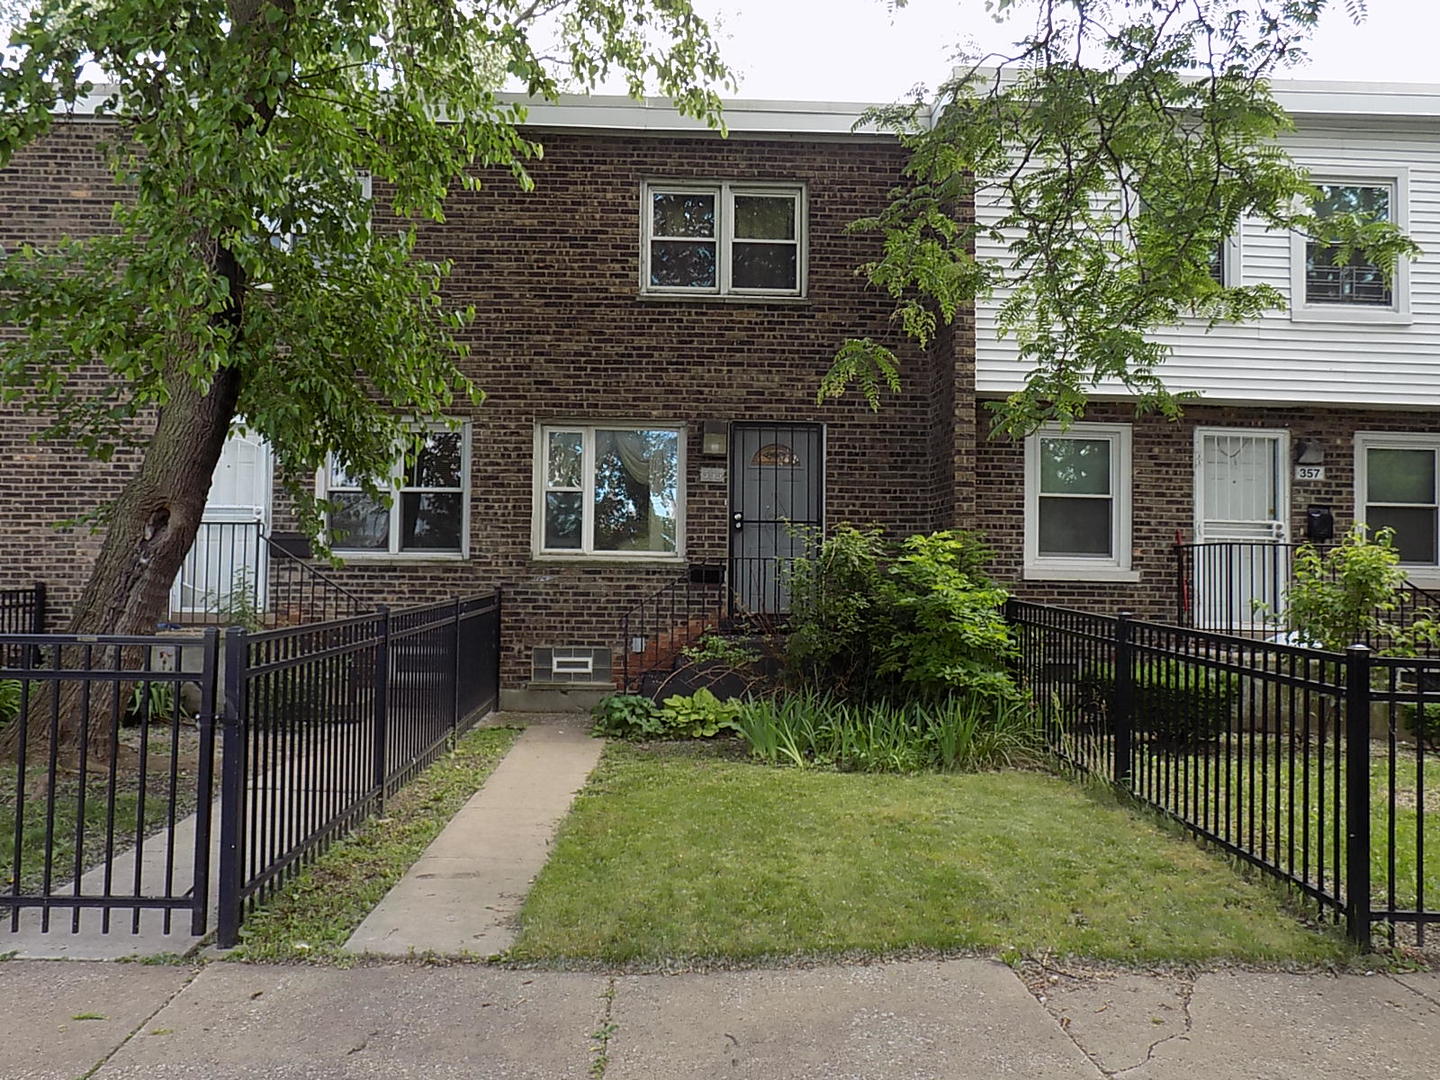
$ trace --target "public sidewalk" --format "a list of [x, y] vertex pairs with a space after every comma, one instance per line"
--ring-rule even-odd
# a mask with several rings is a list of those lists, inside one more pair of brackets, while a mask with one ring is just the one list
[[397, 963], [347, 969], [214, 963], [199, 969], [77, 962], [15, 961], [0, 963], [0, 999], [7, 1003], [6, 1023], [0, 1026], [0, 1074], [8, 1080], [74, 1080], [94, 1070], [95, 1080], [205, 1077], [209, 1080], [399, 1080], [411, 1077], [441, 1080], [714, 1080], [994, 1080], [1005, 1077], [1050, 1080], [1425, 1080], [1434, 1076], [1440, 1037], [1440, 974], [1352, 976], [1216, 973], [1189, 979], [1135, 975], [1095, 978], [1039, 975], [1031, 987], [1002, 963], [983, 960], [950, 960], [700, 974], [616, 976], [515, 971], [477, 965], [442, 967]]

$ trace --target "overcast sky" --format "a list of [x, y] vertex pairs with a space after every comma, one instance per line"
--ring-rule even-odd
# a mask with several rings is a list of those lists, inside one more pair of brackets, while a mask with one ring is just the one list
[[[891, 14], [884, 0], [696, 0], [696, 7], [716, 22], [724, 57], [741, 75], [740, 97], [797, 100], [885, 102], [897, 99], [919, 81], [933, 89], [944, 76], [956, 46], [968, 37], [988, 50], [1013, 41], [1013, 30], [996, 26], [984, 10], [984, 0], [911, 0], [907, 7]], [[1440, 83], [1440, 0], [1369, 0], [1370, 17], [1358, 27], [1351, 24], [1339, 0], [1333, 0], [1334, 11], [1327, 16], [1311, 48], [1311, 64], [1294, 72], [1295, 78]]]

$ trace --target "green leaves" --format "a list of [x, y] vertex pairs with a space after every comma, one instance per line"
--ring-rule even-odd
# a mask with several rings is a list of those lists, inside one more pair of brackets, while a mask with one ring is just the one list
[[820, 544], [812, 557], [797, 561], [791, 576], [791, 635], [786, 647], [788, 663], [806, 685], [822, 686], [844, 696], [919, 695], [930, 698], [955, 692], [971, 692], [999, 700], [1014, 700], [1017, 691], [1003, 664], [1015, 652], [1011, 631], [1002, 613], [1007, 594], [990, 580], [985, 569], [991, 554], [972, 534], [950, 531], [908, 537], [895, 548], [887, 543], [878, 529], [860, 530], [842, 525]]
[[[1020, 437], [1047, 421], [1069, 422], [1083, 416], [1088, 396], [1099, 387], [1132, 395], [1140, 409], [1176, 416], [1185, 398], [1168, 390], [1160, 373], [1170, 350], [1153, 333], [1191, 318], [1209, 323], [1245, 321], [1284, 304], [1271, 286], [1217, 282], [1210, 271], [1216, 251], [1245, 219], [1279, 231], [1298, 230], [1324, 243], [1329, 257], [1342, 263], [1358, 252], [1386, 272], [1419, 251], [1392, 223], [1359, 211], [1316, 213], [1311, 203], [1322, 195], [1276, 142], [1291, 126], [1267, 86], [1300, 52], [1327, 0], [1178, 2], [1143, 0], [997, 0], [989, 5], [998, 18], [1018, 18], [1020, 9], [1036, 13], [1035, 25], [996, 70], [993, 55], [962, 69], [940, 91], [933, 126], [922, 123], [913, 106], [876, 110], [868, 119], [899, 134], [910, 153], [907, 181], [882, 212], [855, 227], [884, 234], [883, 256], [864, 269], [870, 281], [896, 299], [896, 317], [907, 335], [923, 347], [974, 300], [994, 304], [998, 333], [1013, 340], [1027, 375], [1024, 387], [996, 407], [996, 430]], [[899, 383], [894, 351], [864, 340], [843, 344], [821, 388], [822, 400], [857, 386], [872, 408]], [[1346, 9], [1362, 16], [1364, 4], [1351, 0]]]
[[[145, 438], [139, 422], [187, 388], [207, 389], [222, 370], [239, 374], [238, 416], [274, 446], [281, 476], [308, 529], [321, 521], [310, 479], [332, 454], [354, 476], [385, 476], [396, 444], [413, 440], [413, 423], [453, 416], [483, 399], [460, 366], [472, 341], [473, 308], [446, 288], [450, 265], [422, 251], [425, 226], [446, 221], [447, 197], [497, 174], [530, 189], [526, 165], [543, 151], [520, 129], [525, 109], [497, 97], [507, 73], [544, 98], [622, 72], [636, 92], [659, 89], [687, 112], [719, 124], [717, 87], [730, 77], [689, 0], [565, 0], [559, 59], [535, 38], [541, 5], [505, 0], [479, 8], [454, 0], [102, 0], [38, 0], [14, 31], [0, 74], [0, 164], [56, 126], [58, 106], [91, 92], [93, 79], [110, 87], [98, 114], [111, 122], [98, 146], [120, 196], [104, 233], [8, 252], [0, 265], [0, 322], [24, 327], [24, 337], [0, 343], [0, 398], [22, 402], [51, 419], [45, 436], [74, 442], [101, 459]], [[98, 129], [88, 124], [70, 131], [82, 140]]]

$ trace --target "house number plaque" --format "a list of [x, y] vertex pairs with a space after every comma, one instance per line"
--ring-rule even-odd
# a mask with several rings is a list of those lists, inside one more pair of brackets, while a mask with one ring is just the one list
[[1296, 465], [1294, 474], [1297, 481], [1321, 481], [1325, 479], [1325, 467], [1321, 465]]

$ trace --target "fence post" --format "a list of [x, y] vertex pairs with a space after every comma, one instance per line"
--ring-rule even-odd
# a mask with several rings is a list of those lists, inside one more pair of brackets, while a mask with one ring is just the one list
[[493, 637], [494, 673], [494, 693], [492, 710], [498, 712], [501, 708], [501, 695], [502, 679], [501, 668], [503, 656], [503, 590], [497, 586], [495, 590], [495, 629]]
[[44, 582], [38, 581], [33, 585], [34, 594], [31, 632], [38, 635], [45, 633], [46, 615], [46, 586]]
[[372, 781], [377, 792], [377, 811], [383, 808], [386, 795], [388, 736], [389, 645], [390, 641], [390, 610], [388, 605], [377, 606], [378, 628], [375, 656], [373, 736], [372, 742], [373, 764]]
[[242, 862], [245, 779], [246, 775], [244, 725], [246, 709], [248, 648], [246, 631], [238, 626], [226, 629], [224, 650], [225, 660], [224, 682], [225, 698], [223, 713], [220, 840], [217, 921], [217, 943], [220, 948], [231, 948], [238, 944], [242, 913], [241, 891], [243, 883]]
[[460, 735], [461, 708], [460, 680], [461, 666], [461, 623], [462, 603], [458, 594], [454, 600], [452, 635], [452, 733], [451, 744], [452, 750]]
[[1118, 613], [1115, 628], [1114, 686], [1109, 709], [1114, 737], [1114, 753], [1113, 776], [1115, 782], [1129, 792], [1132, 785], [1133, 759], [1134, 657], [1131, 629], [1132, 612], [1127, 610]]
[[194, 860], [192, 872], [192, 903], [191, 936], [204, 936], [208, 928], [213, 800], [217, 674], [220, 664], [220, 633], [214, 626], [205, 628], [200, 685], [200, 702], [197, 718], [199, 745], [196, 781], [196, 820], [194, 840]]
[[1345, 759], [1345, 831], [1346, 835], [1345, 890], [1347, 933], [1351, 941], [1367, 952], [1371, 944], [1371, 924], [1370, 741], [1372, 651], [1363, 644], [1354, 644], [1346, 650]]

